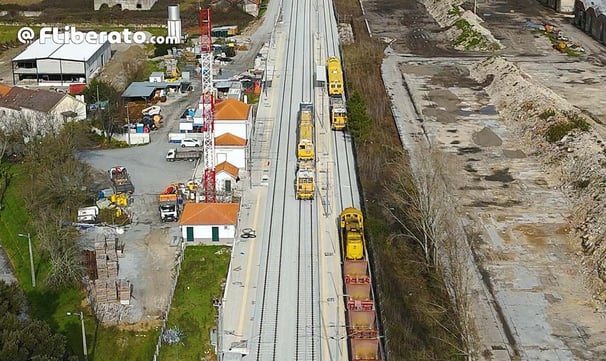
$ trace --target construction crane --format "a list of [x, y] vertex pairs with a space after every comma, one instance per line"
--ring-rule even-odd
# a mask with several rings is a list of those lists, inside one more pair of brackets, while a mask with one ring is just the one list
[[209, 7], [205, 9], [200, 9], [199, 19], [200, 29], [200, 42], [201, 84], [202, 92], [200, 100], [200, 106], [202, 110], [204, 139], [204, 160], [205, 164], [203, 184], [205, 198], [205, 202], [210, 203], [216, 203], [215, 155], [214, 132], [214, 101], [212, 64], [214, 59], [212, 39], [212, 34], [211, 11]]

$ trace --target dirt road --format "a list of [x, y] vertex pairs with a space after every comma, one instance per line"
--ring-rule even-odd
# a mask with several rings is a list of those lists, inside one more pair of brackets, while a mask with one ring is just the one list
[[[570, 232], [571, 203], [561, 188], [560, 172], [536, 155], [532, 144], [522, 136], [522, 125], [500, 115], [506, 110], [508, 96], [513, 97], [517, 90], [502, 91], [500, 101], [491, 97], [498, 91], [489, 92], [469, 73], [475, 64], [494, 53], [456, 52], [448, 48], [451, 42], [421, 4], [417, 3], [362, 1], [373, 35], [391, 43], [383, 68], [384, 80], [394, 106], [404, 144], [411, 152], [411, 157], [423, 158], [422, 145], [429, 139], [434, 149], [440, 149], [449, 166], [448, 185], [453, 203], [472, 246], [472, 257], [478, 266], [470, 280], [472, 307], [480, 342], [477, 356], [489, 360], [596, 360], [606, 358], [606, 329], [603, 305], [593, 299], [591, 288], [584, 286], [591, 280], [581, 272], [580, 243]], [[484, 25], [506, 47], [497, 53], [521, 67], [528, 81], [550, 88], [574, 105], [593, 114], [602, 121], [605, 113], [599, 104], [605, 87], [599, 80], [606, 74], [601, 62], [604, 57], [604, 48], [569, 24], [569, 18], [552, 12], [533, 1], [509, 2], [478, 2], [478, 13], [485, 21]], [[587, 52], [574, 59], [554, 50], [547, 39], [525, 26], [529, 20], [539, 24], [549, 22], [562, 29], [568, 37], [582, 44]]]

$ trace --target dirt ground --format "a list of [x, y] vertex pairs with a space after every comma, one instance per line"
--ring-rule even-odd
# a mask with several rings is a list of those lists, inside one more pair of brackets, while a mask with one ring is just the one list
[[[496, 101], [470, 74], [470, 67], [496, 53], [519, 65], [528, 81], [553, 90], [578, 108], [591, 113], [601, 124], [605, 120], [601, 97], [606, 87], [601, 81], [606, 74], [603, 64], [604, 48], [571, 25], [570, 17], [554, 13], [537, 2], [526, 0], [514, 3], [501, 1], [478, 2], [478, 15], [484, 19], [484, 25], [505, 48], [495, 53], [463, 52], [450, 49], [450, 41], [420, 2], [362, 1], [373, 36], [382, 38], [392, 46], [387, 58], [396, 70], [391, 74], [384, 73], [385, 82], [397, 108], [403, 103], [402, 97], [410, 97], [423, 121], [422, 125], [414, 119], [401, 119], [410, 139], [405, 144], [409, 150], [425, 138], [418, 136], [425, 132], [433, 145], [441, 149], [448, 164], [448, 185], [456, 202], [456, 209], [471, 241], [480, 281], [471, 292], [475, 295], [473, 311], [481, 345], [478, 353], [486, 360], [594, 360], [606, 358], [606, 326], [604, 322], [604, 305], [593, 298], [593, 291], [588, 285], [592, 276], [584, 274], [579, 240], [571, 232], [571, 217], [574, 211], [562, 187], [561, 171], [537, 156], [535, 147], [522, 136], [522, 125], [502, 118]], [[582, 44], [587, 51], [574, 59], [555, 51], [547, 39], [525, 26], [528, 20], [541, 24], [548, 22], [563, 30], [566, 36]], [[603, 136], [603, 126], [593, 121], [592, 126]], [[502, 94], [500, 107], [507, 103], [507, 94]]]

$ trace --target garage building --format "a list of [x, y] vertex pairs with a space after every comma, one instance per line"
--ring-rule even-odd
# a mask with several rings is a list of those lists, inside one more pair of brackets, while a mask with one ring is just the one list
[[12, 68], [13, 84], [18, 85], [61, 86], [77, 83], [88, 83], [111, 58], [111, 51], [109, 42], [101, 43], [74, 43], [70, 42], [62, 43], [55, 43], [50, 38], [42, 42], [38, 39], [12, 60]]

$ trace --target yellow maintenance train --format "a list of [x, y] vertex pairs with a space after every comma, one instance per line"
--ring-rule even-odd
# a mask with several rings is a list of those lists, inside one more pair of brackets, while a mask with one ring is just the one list
[[342, 130], [346, 128], [347, 122], [347, 116], [346, 103], [344, 89], [344, 79], [340, 59], [336, 57], [330, 57], [327, 62], [328, 84], [328, 90], [330, 102], [329, 104], [330, 112], [331, 128], [334, 130]]
[[314, 111], [313, 104], [309, 103], [301, 103], [298, 114], [298, 121], [297, 164], [297, 171], [295, 179], [295, 195], [296, 199], [309, 200], [314, 198], [315, 190], [315, 158], [314, 135]]
[[327, 61], [328, 83], [328, 88], [329, 96], [342, 96], [344, 88], [343, 76], [340, 59], [336, 57], [329, 57]]

